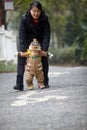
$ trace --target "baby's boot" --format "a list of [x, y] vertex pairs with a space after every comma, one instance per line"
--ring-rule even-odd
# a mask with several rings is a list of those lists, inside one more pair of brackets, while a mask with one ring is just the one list
[[44, 85], [39, 87], [42, 89], [46, 88], [45, 87]]
[[33, 86], [31, 85], [32, 86], [28, 86], [29, 90], [33, 90]]
[[44, 84], [40, 85], [39, 86], [40, 89], [44, 89], [46, 87], [43, 85]]

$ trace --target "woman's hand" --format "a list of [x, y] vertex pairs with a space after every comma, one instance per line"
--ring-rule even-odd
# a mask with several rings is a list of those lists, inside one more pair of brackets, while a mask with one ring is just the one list
[[15, 56], [21, 56], [22, 52], [17, 52], [16, 51]]
[[45, 56], [46, 57], [47, 56], [47, 52], [42, 50], [40, 52], [41, 56]]

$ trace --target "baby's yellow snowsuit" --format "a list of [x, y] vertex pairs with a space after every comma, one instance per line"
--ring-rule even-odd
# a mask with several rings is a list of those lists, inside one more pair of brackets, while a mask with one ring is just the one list
[[28, 87], [33, 86], [33, 79], [35, 75], [36, 78], [38, 83], [38, 87], [43, 88], [44, 87], [44, 83], [42, 82], [44, 82], [44, 78], [42, 69], [41, 56], [33, 57], [34, 56], [29, 56], [27, 60], [27, 63], [25, 71], [26, 82], [28, 86]]
[[27, 56], [27, 62], [25, 68], [25, 76], [26, 82], [30, 90], [33, 89], [33, 79], [35, 75], [36, 78], [38, 83], [38, 87], [42, 89], [45, 88], [44, 83], [44, 78], [42, 65], [40, 52], [41, 50], [41, 49], [40, 45], [36, 39], [35, 38], [31, 44], [30, 43], [29, 50], [26, 52], [21, 52], [21, 56]]

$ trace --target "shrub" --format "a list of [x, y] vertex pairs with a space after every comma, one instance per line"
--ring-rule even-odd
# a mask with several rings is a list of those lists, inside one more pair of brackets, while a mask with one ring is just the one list
[[54, 58], [51, 60], [49, 60], [50, 64], [75, 64], [75, 47], [69, 47], [67, 48], [62, 48], [53, 50], [49, 50], [54, 54]]
[[0, 73], [5, 72], [15, 72], [16, 70], [16, 64], [14, 64], [11, 62], [1, 62], [0, 60]]
[[85, 43], [82, 49], [81, 57], [81, 61], [85, 64], [87, 65], [87, 37], [84, 42]]

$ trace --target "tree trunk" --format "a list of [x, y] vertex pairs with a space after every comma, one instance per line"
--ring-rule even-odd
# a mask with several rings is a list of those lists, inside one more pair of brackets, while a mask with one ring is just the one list
[[4, 25], [5, 27], [5, 29], [7, 29], [6, 18], [6, 11], [4, 9], [4, 1], [2, 0], [0, 0], [0, 26]]
[[2, 0], [0, 0], [0, 26], [2, 26], [2, 22], [3, 12], [2, 6], [3, 8], [2, 4]]

